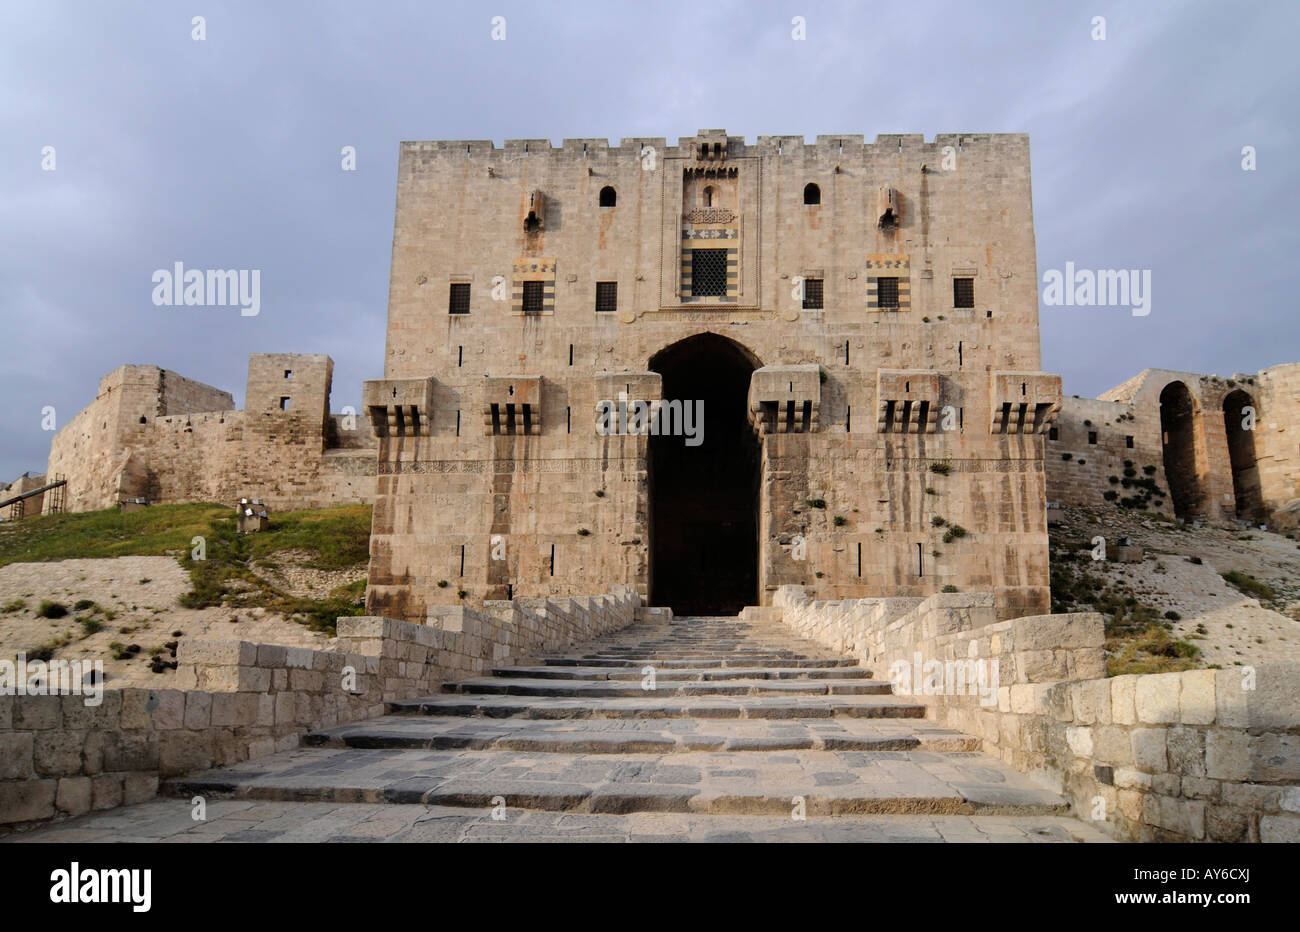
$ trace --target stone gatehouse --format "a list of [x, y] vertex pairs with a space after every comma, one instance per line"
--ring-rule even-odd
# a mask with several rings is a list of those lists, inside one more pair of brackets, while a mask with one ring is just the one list
[[379, 441], [378, 481], [368, 596], [370, 614], [417, 620], [436, 604], [585, 593], [628, 584], [653, 603], [692, 613], [734, 612], [744, 605], [766, 605], [781, 585], [802, 585], [815, 600], [929, 594], [954, 588], [993, 590], [1003, 618], [1048, 610], [1044, 436], [1060, 404], [1060, 380], [1041, 368], [1028, 138], [1024, 135], [860, 136], [761, 136], [754, 142], [708, 129], [671, 146], [662, 138], [564, 140], [407, 142], [400, 149], [384, 379], [365, 383], [364, 402]]

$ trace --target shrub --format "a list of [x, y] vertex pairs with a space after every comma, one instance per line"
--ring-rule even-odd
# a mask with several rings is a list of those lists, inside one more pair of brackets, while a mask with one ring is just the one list
[[958, 587], [952, 584], [947, 584], [943, 586], [941, 591], [945, 593], [955, 593], [959, 591]]
[[818, 509], [826, 509], [826, 503], [824, 499], [818, 498], [807, 500], [807, 503], [810, 507]]
[[945, 543], [949, 543], [956, 539], [966, 536], [967, 532], [961, 525], [953, 524], [948, 529], [943, 538]]
[[945, 525], [947, 521], [942, 517], [937, 515], [932, 517], [931, 522], [933, 527], [941, 527]]
[[1119, 496], [1117, 491], [1113, 490], [1109, 490], [1103, 493], [1103, 498], [1107, 501], [1113, 502], [1117, 500]]
[[833, 517], [833, 524], [838, 527], [846, 525], [846, 518], [838, 515]]
[[581, 536], [585, 537], [590, 535], [590, 530], [585, 528], [579, 528], [577, 532], [578, 536]]
[[78, 612], [96, 608], [96, 603], [92, 600], [87, 599], [77, 600], [73, 607], [73, 610]]
[[102, 627], [102, 622], [98, 619], [91, 617], [84, 617], [77, 619], [80, 625], [82, 630], [83, 637], [88, 637], [99, 631]]
[[1073, 454], [1066, 452], [1061, 454], [1062, 460], [1067, 462], [1073, 459]]
[[950, 463], [946, 462], [938, 462], [930, 464], [930, 470], [935, 473], [941, 475], [946, 475], [950, 474], [952, 467]]
[[64, 604], [47, 600], [42, 600], [36, 613], [38, 617], [54, 619], [67, 616], [69, 612], [67, 608]]
[[1180, 621], [1182, 616], [1177, 611], [1169, 610], [1164, 613], [1165, 618], [1171, 621]]
[[26, 606], [26, 602], [21, 599], [15, 599], [5, 604], [0, 610], [0, 612], [7, 613], [11, 613], [23, 610]]

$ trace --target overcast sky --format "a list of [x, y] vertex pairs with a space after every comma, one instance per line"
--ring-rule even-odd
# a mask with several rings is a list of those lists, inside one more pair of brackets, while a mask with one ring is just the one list
[[[112, 3], [6, 0], [0, 8], [0, 432], [0, 481], [44, 470], [51, 434], [42, 430], [42, 407], [53, 405], [60, 427], [93, 398], [99, 378], [123, 363], [155, 364], [231, 391], [241, 406], [249, 352], [329, 353], [335, 360], [333, 409], [359, 404], [362, 379], [381, 377], [398, 145], [400, 140], [603, 137], [692, 135], [700, 128], [725, 127], [732, 135], [856, 133], [1030, 132], [1039, 269], [1150, 269], [1152, 312], [1144, 318], [1118, 308], [1042, 307], [1044, 368], [1063, 374], [1067, 393], [1093, 396], [1149, 366], [1227, 375], [1300, 360], [1297, 114], [1299, 3], [949, 3], [675, 2], [597, 3], [267, 2]], [[151, 274], [177, 260], [190, 267], [262, 269], [262, 310], [242, 318], [237, 308], [154, 307]], [[357, 172], [339, 169], [344, 145], [357, 147]], [[1242, 147], [1256, 147], [1257, 170], [1242, 171]], [[506, 17], [506, 41], [490, 38], [494, 15]], [[806, 18], [806, 40], [791, 39], [794, 16]], [[55, 147], [55, 171], [42, 171], [42, 149]], [[206, 39], [191, 38], [195, 15], [206, 18]], [[1093, 39], [1095, 16], [1105, 16], [1105, 41]]]

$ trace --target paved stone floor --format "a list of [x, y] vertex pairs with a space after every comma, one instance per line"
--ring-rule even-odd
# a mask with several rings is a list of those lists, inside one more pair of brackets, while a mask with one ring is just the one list
[[[795, 637], [781, 626], [729, 618], [685, 618], [635, 626], [564, 656], [546, 657], [444, 687], [441, 695], [390, 703], [388, 716], [306, 735], [299, 749], [170, 781], [157, 801], [83, 817], [9, 838], [13, 841], [723, 841], [1102, 841], [1106, 836], [1069, 815], [1065, 799], [979, 750], [979, 740], [924, 719], [924, 707], [899, 697], [855, 663]], [[206, 802], [206, 820], [194, 821], [190, 801], [197, 796]]]

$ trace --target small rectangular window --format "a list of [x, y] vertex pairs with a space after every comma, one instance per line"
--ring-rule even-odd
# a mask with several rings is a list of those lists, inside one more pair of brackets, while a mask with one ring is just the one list
[[1055, 427], [1051, 427], [1048, 434], [1049, 440], [1054, 441], [1059, 440], [1059, 430]]
[[693, 249], [691, 255], [692, 268], [691, 293], [694, 297], [708, 296], [725, 297], [727, 293], [727, 249]]
[[617, 311], [617, 282], [596, 282], [595, 311], [603, 313]]
[[290, 410], [291, 404], [291, 398], [287, 396], [282, 396], [279, 400], [279, 406], [281, 410]]
[[522, 312], [526, 314], [541, 314], [543, 310], [544, 281], [524, 281], [523, 286]]
[[449, 314], [468, 314], [470, 310], [470, 283], [453, 283], [450, 285], [449, 308]]
[[1088, 443], [1094, 446], [1097, 442], [1097, 432], [1091, 430], [1088, 434]]
[[878, 307], [883, 308], [897, 309], [899, 305], [899, 281], [897, 277], [877, 278], [877, 285]]
[[823, 309], [823, 303], [824, 283], [823, 279], [808, 279], [803, 280], [803, 309]]
[[954, 308], [974, 308], [974, 278], [953, 278]]
[[284, 372], [284, 379], [288, 380], [292, 378], [292, 370], [285, 369]]
[[1134, 446], [1134, 436], [1128, 435], [1125, 439], [1126, 444], [1126, 448], [1132, 449]]

